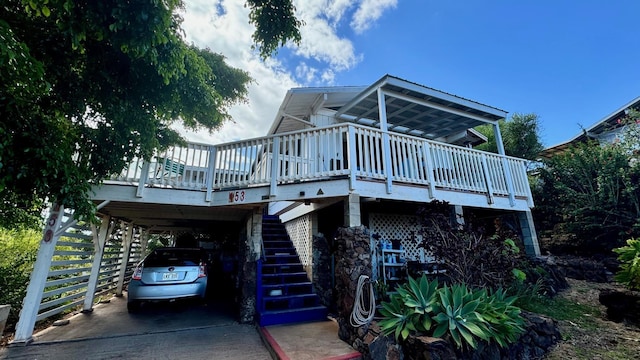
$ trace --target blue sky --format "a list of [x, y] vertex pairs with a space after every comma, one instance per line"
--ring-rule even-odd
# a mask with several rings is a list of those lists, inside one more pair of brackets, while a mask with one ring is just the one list
[[[250, 104], [233, 110], [235, 121], [213, 136], [220, 140], [237, 139], [264, 127], [255, 125], [272, 122], [285, 90], [295, 86], [368, 85], [388, 73], [415, 82], [506, 110], [510, 113], [537, 113], [541, 119], [543, 144], [550, 146], [569, 139], [580, 131], [580, 126], [587, 127], [640, 95], [640, 50], [639, 1], [624, 0], [608, 1], [506, 1], [358, 0], [302, 0], [295, 2], [299, 17], [305, 21], [302, 44], [281, 49], [276, 57], [261, 63], [250, 50], [250, 40], [242, 40], [254, 30], [247, 26], [241, 1], [217, 1], [213, 10], [208, 0], [199, 5], [200, 20], [185, 15], [185, 27], [190, 40], [225, 54], [233, 65], [247, 69], [257, 81], [250, 95]], [[203, 0], [187, 0], [188, 6]]]

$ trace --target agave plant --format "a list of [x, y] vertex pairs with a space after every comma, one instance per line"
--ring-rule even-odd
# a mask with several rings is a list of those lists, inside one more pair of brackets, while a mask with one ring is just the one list
[[398, 293], [401, 297], [405, 306], [413, 310], [413, 311], [418, 317], [416, 324], [417, 331], [426, 331], [430, 330], [432, 323], [431, 315], [434, 310], [434, 306], [437, 302], [437, 296], [438, 282], [435, 280], [430, 282], [424, 274], [419, 280], [415, 280], [409, 276], [408, 282], [397, 289]]
[[491, 335], [491, 340], [496, 342], [499, 346], [504, 347], [511, 343], [515, 342], [524, 331], [524, 320], [520, 314], [521, 312], [519, 307], [513, 305], [517, 298], [516, 296], [507, 297], [507, 293], [504, 289], [499, 289], [490, 295], [486, 290], [482, 290], [479, 307], [476, 310], [488, 324], [488, 328]]
[[397, 288], [397, 294], [392, 295], [390, 302], [383, 302], [381, 312], [384, 318], [379, 324], [384, 334], [389, 334], [394, 333], [397, 340], [402, 339], [406, 339], [411, 332], [426, 332], [430, 330], [432, 325], [432, 315], [438, 300], [437, 295], [438, 284], [437, 279], [431, 282], [423, 275], [419, 280], [415, 280], [409, 276], [408, 282]]
[[380, 312], [384, 318], [378, 323], [384, 335], [394, 334], [396, 340], [405, 339], [409, 336], [409, 334], [417, 329], [416, 325], [419, 321], [419, 314], [415, 313], [412, 308], [406, 307], [401, 296], [397, 294], [391, 295], [390, 302], [382, 302]]
[[472, 292], [464, 285], [457, 284], [450, 287], [445, 285], [439, 292], [440, 302], [435, 309], [436, 315], [432, 318], [437, 324], [433, 333], [433, 337], [441, 337], [447, 333], [449, 333], [452, 339], [459, 348], [463, 347], [466, 343], [473, 348], [477, 348], [477, 339], [489, 340], [491, 335], [491, 331], [486, 320], [476, 311], [483, 295], [482, 291]]

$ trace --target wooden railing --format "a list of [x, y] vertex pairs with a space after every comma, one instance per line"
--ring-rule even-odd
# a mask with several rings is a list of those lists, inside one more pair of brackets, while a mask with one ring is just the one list
[[214, 190], [255, 187], [260, 186], [271, 186], [272, 194], [280, 184], [318, 180], [336, 176], [350, 176], [352, 189], [359, 179], [388, 181], [429, 186], [430, 192], [439, 189], [484, 193], [488, 195], [490, 203], [493, 196], [524, 197], [532, 204], [524, 160], [394, 133], [389, 134], [387, 143], [384, 133], [378, 129], [352, 124], [343, 124], [336, 126], [293, 132], [217, 145], [190, 143], [185, 147], [174, 147], [155, 156], [151, 162], [135, 161], [121, 174], [111, 180], [206, 191], [210, 194]]

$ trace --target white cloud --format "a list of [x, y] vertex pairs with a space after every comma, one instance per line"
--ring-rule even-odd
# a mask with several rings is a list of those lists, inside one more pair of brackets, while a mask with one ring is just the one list
[[372, 24], [381, 17], [385, 10], [393, 8], [397, 5], [397, 0], [362, 0], [352, 19], [351, 25], [356, 33], [362, 33], [371, 27]]
[[[304, 85], [332, 85], [339, 72], [355, 67], [364, 55], [357, 53], [353, 42], [340, 32], [350, 18], [352, 26], [364, 19], [369, 23], [378, 19], [386, 9], [395, 5], [395, 1], [349, 0], [294, 0], [297, 17], [306, 23], [300, 29], [302, 40], [299, 46], [288, 45], [294, 59], [287, 59], [287, 68], [275, 58], [262, 62], [256, 53], [251, 50], [253, 27], [248, 20], [249, 11], [242, 0], [185, 0], [185, 7], [183, 27], [188, 42], [224, 55], [230, 65], [247, 71], [255, 81], [249, 87], [248, 103], [233, 106], [229, 111], [235, 121], [224, 124], [217, 132], [209, 135], [206, 131], [194, 132], [177, 127], [189, 141], [208, 143], [220, 143], [266, 135], [288, 88]], [[375, 14], [368, 16], [359, 14], [367, 9]], [[361, 24], [358, 29], [367, 30]]]

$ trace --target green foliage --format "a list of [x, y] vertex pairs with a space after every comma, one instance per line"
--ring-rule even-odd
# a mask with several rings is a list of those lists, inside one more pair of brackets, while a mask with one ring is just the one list
[[31, 229], [11, 230], [0, 228], [0, 304], [7, 304], [11, 305], [11, 311], [8, 320], [8, 325], [11, 326], [17, 321], [22, 305], [22, 301], [25, 295], [28, 282], [36, 258], [40, 237], [40, 232]]
[[477, 339], [488, 341], [491, 333], [487, 322], [481, 314], [476, 311], [483, 296], [481, 291], [472, 291], [462, 284], [457, 284], [450, 287], [445, 285], [439, 292], [440, 301], [436, 308], [434, 319], [435, 323], [437, 324], [433, 333], [433, 337], [441, 337], [446, 334], [449, 334], [458, 348], [462, 348], [466, 344], [473, 348], [477, 348]]
[[254, 43], [253, 49], [259, 48], [260, 56], [264, 59], [268, 57], [277, 50], [278, 47], [283, 46], [290, 40], [297, 44], [301, 41], [301, 37], [298, 29], [304, 24], [294, 16], [295, 8], [290, 0], [247, 0], [247, 5], [250, 9], [250, 22], [257, 28], [252, 36]]
[[628, 123], [618, 132], [618, 140], [613, 143], [599, 144], [593, 141], [577, 144], [566, 151], [544, 161], [544, 167], [540, 168], [537, 186], [532, 189], [536, 206], [534, 213], [537, 222], [543, 230], [552, 231], [556, 234], [567, 234], [567, 240], [559, 244], [557, 249], [550, 249], [555, 252], [574, 252], [587, 255], [595, 253], [606, 253], [617, 247], [623, 246], [626, 238], [640, 236], [640, 164], [637, 156], [640, 143], [640, 127], [636, 125], [640, 118], [640, 114], [632, 108], [626, 118], [621, 120], [622, 124]]
[[473, 220], [469, 217], [462, 228], [452, 224], [450, 216], [450, 206], [445, 202], [433, 201], [419, 211], [418, 216], [422, 223], [422, 246], [441, 262], [438, 267], [447, 271], [443, 274], [451, 283], [464, 283], [474, 287], [508, 287], [515, 279], [513, 269], [520, 268], [524, 258], [514, 240], [518, 238], [513, 233], [506, 231], [503, 226], [495, 225], [495, 233], [488, 237], [485, 228], [475, 225]]
[[480, 290], [480, 303], [477, 310], [489, 325], [491, 339], [498, 343], [501, 347], [505, 347], [509, 344], [515, 342], [524, 331], [524, 319], [520, 316], [521, 310], [515, 303], [518, 299], [516, 296], [508, 296], [507, 292], [503, 289], [499, 289], [490, 294], [484, 290]]
[[545, 166], [540, 171], [541, 187], [534, 193], [538, 208], [536, 212], [537, 218], [546, 218], [547, 226], [559, 226], [564, 232], [575, 235], [576, 240], [564, 245], [583, 254], [607, 252], [623, 244], [623, 239], [632, 236], [640, 235], [640, 225], [638, 221], [640, 217], [640, 166], [630, 164], [630, 154], [621, 146], [613, 145], [599, 145], [592, 143], [582, 143], [545, 161]]
[[627, 286], [631, 289], [640, 290], [640, 239], [629, 239], [627, 242], [627, 246], [622, 247], [612, 250], [618, 255], [618, 259], [620, 262], [620, 269], [615, 276], [615, 280]]
[[[134, 157], [149, 159], [155, 151], [178, 143], [183, 139], [169, 126], [178, 121], [190, 129], [214, 130], [230, 119], [229, 106], [246, 99], [249, 76], [244, 70], [229, 67], [222, 55], [186, 44], [181, 33], [182, 0], [134, 2], [122, 0], [100, 1], [46, 0], [7, 0], [0, 8], [0, 123], [0, 218], [13, 219], [11, 209], [22, 209], [27, 216], [40, 210], [45, 199], [73, 208], [79, 218], [91, 218], [96, 208], [88, 199], [91, 186], [120, 171]], [[257, 27], [258, 35], [253, 36], [264, 57], [288, 39], [300, 39], [296, 28], [301, 24], [295, 19], [290, 1], [252, 1], [247, 2], [251, 8], [251, 20]]]
[[479, 341], [495, 341], [498, 345], [503, 347], [517, 340], [519, 335], [524, 331], [524, 321], [520, 315], [520, 309], [513, 305], [516, 297], [508, 297], [502, 289], [491, 294], [485, 290], [472, 290], [462, 284], [440, 287], [436, 280], [429, 282], [424, 274], [418, 281], [409, 277], [409, 281], [398, 288], [398, 293], [393, 295], [390, 302], [382, 302], [382, 308], [380, 312], [384, 318], [378, 323], [385, 335], [393, 334], [399, 340], [404, 340], [411, 334], [424, 334], [436, 337], [449, 336], [459, 348], [471, 347], [476, 348]]
[[[499, 126], [502, 137], [506, 155], [517, 157], [530, 160], [536, 160], [539, 154], [544, 148], [540, 139], [540, 133], [541, 129], [539, 119], [536, 114], [524, 114], [514, 113], [509, 121], [500, 121]], [[497, 153], [497, 146], [492, 125], [482, 125], [475, 128], [488, 138], [487, 142], [476, 147], [475, 149]]]

